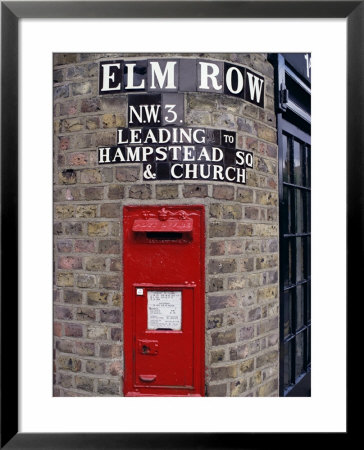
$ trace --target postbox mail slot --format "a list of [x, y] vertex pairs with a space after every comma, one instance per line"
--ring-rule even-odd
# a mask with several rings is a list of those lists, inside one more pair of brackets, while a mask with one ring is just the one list
[[145, 219], [135, 219], [132, 228], [133, 232], [191, 232], [193, 229], [193, 219], [187, 219], [181, 220], [173, 218], [163, 221], [156, 218]]

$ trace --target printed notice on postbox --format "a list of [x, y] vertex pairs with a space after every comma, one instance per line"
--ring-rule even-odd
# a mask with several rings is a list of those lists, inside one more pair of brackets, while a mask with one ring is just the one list
[[182, 291], [148, 291], [147, 301], [148, 299], [148, 329], [151, 330], [164, 329], [177, 330], [181, 330], [181, 324], [182, 320], [181, 315]]

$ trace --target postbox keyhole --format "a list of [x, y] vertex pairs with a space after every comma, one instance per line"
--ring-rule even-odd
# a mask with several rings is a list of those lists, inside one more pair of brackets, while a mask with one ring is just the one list
[[148, 353], [150, 349], [149, 348], [148, 346], [144, 345], [142, 347], [142, 353], [144, 354]]

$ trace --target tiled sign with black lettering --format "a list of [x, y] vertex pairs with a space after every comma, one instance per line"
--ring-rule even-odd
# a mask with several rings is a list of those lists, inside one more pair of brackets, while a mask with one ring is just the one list
[[109, 94], [143, 92], [151, 94], [158, 93], [210, 92], [234, 96], [264, 108], [264, 100], [265, 82], [264, 77], [240, 65], [211, 60], [187, 58], [181, 59], [154, 59], [130, 61], [124, 60], [102, 61], [99, 68], [99, 95]]
[[246, 184], [246, 170], [253, 167], [253, 153], [236, 148], [236, 132], [203, 127], [185, 126], [184, 92], [214, 92], [237, 97], [262, 107], [264, 106], [264, 78], [243, 67], [228, 63], [194, 59], [156, 59], [154, 60], [130, 61], [119, 60], [100, 63], [100, 94], [117, 93], [128, 93], [127, 127], [118, 129], [115, 146], [98, 147], [98, 164], [142, 164], [144, 180], [200, 180], [219, 181]]

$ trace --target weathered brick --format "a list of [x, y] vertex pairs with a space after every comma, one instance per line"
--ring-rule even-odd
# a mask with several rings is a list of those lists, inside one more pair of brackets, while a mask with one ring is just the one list
[[257, 191], [256, 194], [256, 200], [258, 204], [264, 205], [268, 205], [277, 206], [278, 202], [278, 197], [276, 193], [274, 192], [261, 191]]
[[240, 240], [229, 240], [225, 243], [227, 255], [228, 254], [235, 255], [240, 254], [244, 252], [244, 241]]
[[218, 185], [213, 187], [213, 197], [217, 199], [224, 200], [233, 200], [234, 198], [234, 188], [235, 187], [231, 186]]
[[91, 93], [92, 87], [92, 83], [88, 81], [86, 82], [72, 84], [72, 92], [74, 96], [79, 95], [83, 95]]
[[80, 376], [76, 376], [75, 379], [75, 385], [77, 389], [84, 390], [88, 392], [93, 392], [94, 390], [94, 380], [90, 377]]
[[278, 379], [276, 378], [272, 380], [271, 380], [264, 385], [259, 387], [257, 390], [257, 396], [260, 397], [265, 397], [272, 393], [273, 392], [278, 388]]
[[191, 198], [196, 197], [200, 198], [207, 197], [208, 195], [208, 186], [206, 185], [199, 185], [201, 184], [194, 185], [190, 184], [188, 185], [184, 185], [183, 188], [183, 196], [186, 198]]
[[229, 326], [235, 325], [240, 323], [245, 322], [245, 311], [241, 310], [235, 310], [233, 311], [227, 311], [225, 315], [226, 317], [226, 325]]
[[259, 139], [262, 139], [271, 142], [275, 144], [277, 143], [277, 135], [276, 130], [273, 129], [262, 124], [256, 123], [255, 123], [254, 127], [257, 135]]
[[105, 258], [101, 257], [87, 257], [86, 259], [85, 257], [85, 262], [86, 270], [91, 271], [102, 271], [106, 270], [106, 262]]
[[63, 336], [62, 335], [62, 323], [56, 322], [54, 322], [53, 325], [53, 335], [59, 337]]
[[101, 108], [103, 111], [107, 111], [120, 112], [125, 114], [127, 105], [126, 96], [121, 96], [119, 93], [116, 97], [110, 96], [102, 96], [100, 100], [101, 102]]
[[222, 218], [225, 219], [234, 219], [236, 220], [241, 219], [242, 215], [242, 209], [241, 205], [236, 204], [234, 205], [222, 205]]
[[223, 322], [223, 314], [216, 314], [212, 316], [210, 316], [208, 317], [208, 321], [207, 328], [210, 329], [219, 328], [222, 326]]
[[82, 295], [80, 292], [76, 291], [69, 290], [65, 290], [64, 293], [64, 301], [65, 303], [74, 304], [80, 304], [82, 301]]
[[236, 261], [233, 259], [221, 259], [217, 260], [210, 260], [208, 266], [208, 270], [209, 274], [230, 273], [236, 272], [237, 266]]
[[130, 187], [129, 194], [129, 198], [146, 200], [144, 199], [150, 199], [152, 194], [152, 189], [150, 185], [134, 185]]
[[85, 200], [102, 200], [104, 196], [104, 188], [102, 187], [88, 187], [90, 188], [85, 188], [84, 191]]
[[237, 367], [238, 366], [235, 365], [231, 366], [211, 368], [211, 381], [221, 380], [229, 378], [236, 378], [237, 374]]
[[56, 217], [60, 219], [66, 219], [74, 217], [74, 207], [70, 205], [64, 205], [60, 206], [56, 206]]
[[253, 190], [245, 187], [243, 188], [237, 188], [236, 199], [238, 201], [244, 203], [253, 203]]
[[82, 269], [82, 258], [78, 257], [64, 256], [62, 256], [58, 258], [58, 268], [60, 269], [73, 270]]
[[274, 332], [276, 333], [271, 334], [267, 337], [268, 339], [268, 347], [275, 346], [278, 342], [279, 336], [278, 332]]
[[244, 224], [240, 223], [239, 225], [238, 223], [237, 234], [238, 236], [242, 236], [243, 237], [248, 236], [252, 236], [254, 232], [253, 225], [251, 224]]
[[245, 379], [239, 379], [241, 380], [236, 380], [230, 383], [230, 392], [233, 397], [239, 396], [247, 390], [247, 380]]
[[94, 97], [94, 98], [83, 99], [81, 103], [81, 112], [85, 113], [90, 112], [96, 112], [100, 110], [100, 100], [98, 97]]
[[120, 388], [120, 384], [119, 382], [115, 382], [108, 380], [107, 380], [102, 379], [98, 380], [98, 393], [100, 394], [113, 396], [115, 395], [119, 395]]
[[94, 309], [84, 307], [80, 307], [76, 309], [76, 319], [80, 321], [94, 321], [96, 317], [96, 314]]
[[72, 251], [72, 249], [73, 245], [71, 240], [58, 240], [56, 246], [57, 244], [57, 251], [67, 253]]
[[250, 310], [249, 310], [248, 314], [248, 318], [247, 320], [248, 322], [255, 321], [261, 318], [262, 313], [261, 308], [262, 307], [256, 307], [258, 308], [254, 308]]
[[209, 228], [209, 235], [211, 238], [216, 237], [230, 237], [234, 235], [236, 230], [236, 223], [234, 222], [213, 222], [215, 223], [210, 223]]
[[90, 325], [88, 326], [87, 327], [87, 338], [92, 339], [100, 339], [104, 340], [107, 339], [107, 327], [104, 326]]
[[243, 362], [239, 365], [240, 373], [243, 374], [247, 372], [250, 372], [254, 370], [254, 358], [247, 360]]
[[63, 373], [59, 373], [59, 377], [58, 384], [63, 387], [65, 388], [69, 388], [73, 387], [73, 379], [72, 375], [68, 375]]
[[102, 322], [115, 323], [120, 323], [121, 319], [121, 312], [118, 308], [117, 310], [101, 310], [100, 313], [100, 321]]
[[74, 284], [74, 275], [71, 273], [66, 273], [62, 272], [57, 274], [57, 286], [64, 287], [72, 287]]
[[186, 117], [186, 124], [195, 125], [211, 125], [211, 113], [207, 111], [199, 111], [194, 109], [192, 110], [187, 110]]
[[278, 254], [274, 254], [272, 255], [266, 255], [261, 257], [257, 257], [256, 260], [256, 268], [257, 270], [270, 268], [277, 267], [278, 265]]
[[223, 255], [225, 251], [225, 241], [219, 241], [217, 242], [211, 242], [209, 246], [209, 248], [210, 256], [214, 256]]
[[108, 198], [112, 200], [122, 199], [124, 196], [124, 187], [121, 185], [110, 185], [108, 189]]
[[89, 343], [81, 342], [77, 341], [76, 343], [75, 341], [75, 353], [81, 356], [94, 356], [95, 354], [95, 344], [93, 343]]
[[89, 236], [106, 236], [108, 233], [108, 222], [91, 222], [87, 224], [87, 232]]
[[53, 56], [53, 61], [55, 66], [60, 65], [71, 64], [77, 62], [78, 58], [78, 54], [76, 53], [54, 53]]
[[76, 184], [77, 182], [77, 175], [75, 171], [71, 169], [60, 171], [58, 175], [59, 183], [65, 185], [69, 185]]
[[81, 288], [94, 288], [96, 285], [96, 279], [94, 275], [91, 275], [79, 274], [77, 278], [77, 286]]
[[224, 361], [225, 357], [225, 350], [223, 349], [218, 349], [220, 350], [211, 351], [210, 354], [210, 363], [212, 364]]
[[247, 357], [249, 352], [248, 350], [248, 346], [246, 343], [245, 345], [241, 345], [236, 347], [230, 348], [230, 360], [236, 360], [243, 359]]
[[86, 128], [89, 130], [94, 130], [100, 128], [100, 122], [99, 117], [95, 116], [97, 117], [87, 117], [86, 120]]
[[79, 372], [81, 369], [81, 360], [80, 360], [76, 358], [62, 355], [58, 357], [58, 365], [60, 369], [65, 370], [69, 370], [73, 372]]
[[79, 324], [67, 323], [65, 325], [65, 336], [72, 337], [81, 337], [83, 336], [83, 332], [82, 325]]
[[278, 351], [276, 350], [272, 350], [258, 357], [257, 358], [256, 364], [257, 368], [261, 367], [275, 363], [278, 363]]
[[114, 341], [121, 341], [122, 339], [122, 332], [121, 328], [112, 328], [111, 331], [111, 339]]
[[208, 396], [211, 397], [225, 397], [227, 394], [227, 388], [226, 384], [219, 384], [217, 385], [209, 385], [207, 388]]
[[121, 285], [120, 277], [117, 275], [101, 275], [100, 277], [99, 284], [100, 288], [116, 290], [120, 289], [120, 283]]
[[223, 345], [236, 342], [236, 330], [235, 328], [224, 331], [215, 332], [211, 334], [212, 344], [214, 346]]
[[156, 188], [156, 198], [159, 199], [173, 199], [178, 198], [178, 186], [176, 185], [157, 185]]
[[126, 120], [124, 115], [110, 114], [104, 114], [102, 117], [102, 124], [103, 128], [107, 128], [124, 127], [126, 126]]
[[102, 173], [100, 169], [84, 169], [80, 171], [80, 183], [85, 184], [94, 184], [101, 183], [102, 181]]
[[253, 234], [257, 236], [266, 237], [274, 237], [278, 235], [278, 225], [255, 224], [254, 224], [253, 226], [254, 228]]
[[56, 349], [61, 352], [64, 353], [73, 353], [73, 344], [75, 344], [71, 341], [62, 340], [58, 340], [57, 342], [56, 340]]
[[72, 222], [70, 223], [66, 223], [64, 227], [65, 233], [67, 235], [82, 235], [83, 231], [82, 227], [82, 223]]
[[252, 377], [250, 377], [249, 382], [249, 387], [250, 389], [259, 385], [262, 383], [262, 371], [259, 370], [254, 373]]
[[259, 217], [259, 209], [255, 207], [245, 207], [244, 210], [244, 218], [246, 219], [253, 220], [257, 220]]
[[120, 204], [118, 203], [105, 203], [101, 205], [100, 212], [100, 216], [103, 217], [112, 218], [116, 218], [120, 217]]
[[246, 272], [253, 271], [254, 269], [254, 257], [249, 257], [247, 258], [242, 258], [238, 260], [238, 271], [241, 272]]
[[122, 167], [117, 167], [116, 170], [115, 176], [117, 181], [122, 182], [134, 182], [139, 180], [140, 174], [140, 168], [135, 166], [124, 166]]
[[267, 286], [269, 287], [259, 288], [258, 291], [257, 296], [258, 302], [262, 302], [267, 300], [269, 299], [276, 298], [278, 294], [278, 290], [277, 286]]
[[79, 218], [92, 218], [96, 217], [97, 212], [97, 208], [96, 205], [80, 205], [76, 207], [76, 217]]
[[93, 360], [92, 360], [86, 362], [86, 372], [99, 375], [105, 373], [105, 363]]
[[110, 262], [110, 271], [117, 272], [121, 271], [121, 260], [119, 259], [112, 259]]
[[116, 358], [121, 357], [122, 351], [122, 349], [120, 345], [114, 345], [107, 344], [103, 345], [100, 345], [100, 357], [103, 358]]
[[209, 292], [215, 292], [223, 290], [223, 279], [219, 278], [211, 278], [209, 281]]
[[266, 333], [270, 331], [275, 330], [278, 328], [278, 316], [277, 316], [264, 321], [261, 321], [257, 326], [257, 331], [258, 335]]
[[75, 252], [89, 253], [95, 251], [95, 244], [93, 240], [76, 240], [74, 244], [75, 250]]
[[69, 89], [68, 85], [63, 85], [65, 86], [60, 86], [54, 87], [53, 92], [53, 96], [55, 101], [56, 100], [61, 98], [65, 98], [69, 97]]
[[237, 297], [235, 293], [232, 294], [215, 296], [208, 295], [208, 300], [209, 310], [212, 311], [218, 309], [223, 309], [232, 307], [236, 307], [238, 303], [238, 301]]
[[118, 293], [114, 293], [112, 296], [112, 305], [115, 306], [121, 306], [121, 295], [118, 291]]
[[62, 320], [72, 320], [72, 310], [66, 307], [56, 306], [54, 309], [54, 313], [56, 318]]
[[77, 132], [83, 130], [84, 126], [83, 119], [75, 118], [71, 118], [73, 119], [65, 119], [61, 121], [61, 125], [62, 131], [67, 133], [72, 132]]
[[103, 304], [107, 304], [107, 300], [108, 294], [104, 292], [88, 292], [87, 295], [87, 303], [90, 305], [96, 305]]
[[239, 332], [239, 339], [240, 341], [244, 341], [248, 339], [251, 339], [254, 335], [254, 326], [252, 325], [248, 325], [250, 326], [245, 326], [240, 329]]

